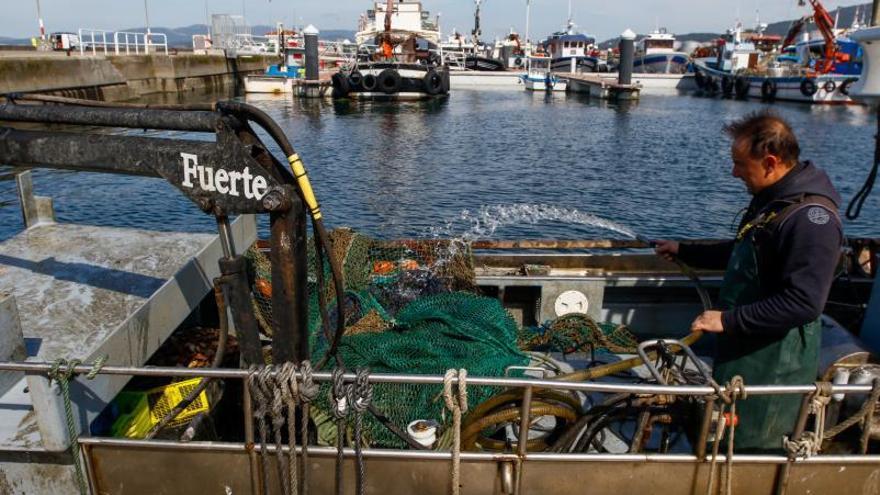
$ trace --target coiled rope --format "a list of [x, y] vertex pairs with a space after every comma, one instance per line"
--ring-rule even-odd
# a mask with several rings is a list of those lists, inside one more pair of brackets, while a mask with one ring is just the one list
[[[70, 381], [76, 374], [75, 367], [83, 363], [77, 359], [66, 360], [62, 359], [56, 359], [47, 375], [50, 385], [53, 381], [59, 384], [66, 418], [66, 424], [77, 485], [81, 495], [87, 495], [90, 490], [83, 470], [79, 444], [78, 445], [79, 431], [76, 425], [73, 413], [69, 387]], [[108, 355], [104, 355], [95, 360], [86, 376], [88, 380], [94, 379], [108, 359]]]
[[[460, 477], [461, 430], [462, 416], [468, 409], [468, 402], [466, 381], [467, 375], [467, 369], [448, 369], [444, 377], [444, 389], [443, 393], [446, 407], [453, 413], [453, 433], [454, 437], [452, 455], [451, 486], [451, 491], [452, 495], [459, 495], [461, 490]], [[455, 394], [453, 394], [453, 386], [454, 382], [457, 388]]]
[[832, 395], [832, 384], [827, 382], [816, 382], [816, 390], [812, 395], [810, 406], [810, 414], [814, 415], [814, 431], [807, 431], [802, 433], [799, 438], [793, 438], [785, 436], [783, 440], [783, 448], [787, 453], [790, 460], [801, 457], [805, 459], [818, 454], [821, 449], [822, 443], [825, 437], [824, 428], [826, 407], [830, 403]]
[[260, 453], [262, 465], [262, 477], [264, 489], [267, 489], [269, 480], [269, 462], [267, 449], [268, 429], [267, 418], [270, 408], [270, 398], [272, 395], [271, 390], [267, 391], [264, 387], [267, 380], [271, 377], [272, 365], [260, 367], [254, 365], [249, 368], [249, 374], [247, 380], [247, 384], [254, 403], [253, 416], [257, 423], [260, 442]]

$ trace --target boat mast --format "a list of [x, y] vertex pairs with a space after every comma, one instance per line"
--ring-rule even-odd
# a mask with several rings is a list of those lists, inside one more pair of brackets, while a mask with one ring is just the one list
[[474, 0], [476, 8], [475, 13], [474, 28], [472, 32], [472, 40], [475, 50], [479, 42], [481, 33], [480, 18], [481, 4], [483, 0]]
[[573, 26], [572, 17], [572, 0], [568, 0], [568, 16], [566, 32], [571, 35]]
[[[526, 28], [525, 36], [526, 52], [527, 57], [531, 55], [530, 33], [529, 28], [530, 30], [530, 6], [531, 0], [526, 0], [527, 5]], [[875, 3], [880, 1], [880, 0], [875, 0]]]

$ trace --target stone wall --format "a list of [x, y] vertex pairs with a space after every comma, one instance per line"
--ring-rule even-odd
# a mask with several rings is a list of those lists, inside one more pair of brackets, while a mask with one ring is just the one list
[[0, 95], [18, 92], [25, 93], [33, 92], [113, 101], [131, 99], [150, 94], [219, 89], [237, 84], [245, 74], [263, 71], [276, 58], [269, 56], [242, 56], [232, 60], [220, 55], [181, 54], [177, 55], [126, 55], [99, 57], [52, 57], [36, 55], [0, 57]]

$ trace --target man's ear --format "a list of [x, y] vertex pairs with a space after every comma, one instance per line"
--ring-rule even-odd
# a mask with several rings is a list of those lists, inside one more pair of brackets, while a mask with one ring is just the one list
[[778, 157], [772, 154], [766, 154], [762, 161], [762, 166], [764, 170], [764, 177], [766, 178], [778, 171], [782, 164]]

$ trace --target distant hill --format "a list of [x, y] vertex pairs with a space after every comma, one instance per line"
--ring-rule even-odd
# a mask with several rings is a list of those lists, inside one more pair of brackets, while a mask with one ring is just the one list
[[[207, 26], [203, 24], [195, 24], [193, 25], [175, 28], [159, 27], [151, 27], [151, 31], [155, 33], [162, 33], [166, 34], [169, 46], [177, 48], [192, 48], [192, 35], [206, 34], [208, 30]], [[354, 41], [355, 31], [351, 30], [326, 30], [321, 32], [320, 37], [321, 39], [333, 41], [347, 39]], [[18, 38], [0, 37], [0, 45], [31, 45], [30, 38]], [[251, 26], [252, 35], [262, 35], [268, 32], [274, 31], [275, 27], [266, 25]], [[129, 32], [146, 32], [146, 27], [135, 27], [118, 30]], [[76, 32], [76, 30], [71, 30], [71, 32]]]
[[[838, 16], [838, 27], [844, 27], [851, 26], [857, 10], [866, 22], [870, 22], [870, 16], [872, 4], [868, 3], [855, 6], [845, 7], [831, 11], [832, 18]], [[695, 33], [676, 34], [677, 41], [694, 41], [702, 43], [718, 38], [722, 33], [710, 33], [701, 32]], [[790, 19], [769, 24], [765, 32], [767, 34], [785, 36], [787, 33], [792, 23], [795, 19]], [[600, 48], [605, 49], [617, 46], [619, 42], [619, 36], [599, 43]], [[812, 24], [807, 28], [812, 31], [816, 28]], [[804, 9], [804, 15], [808, 15], [811, 11]]]

